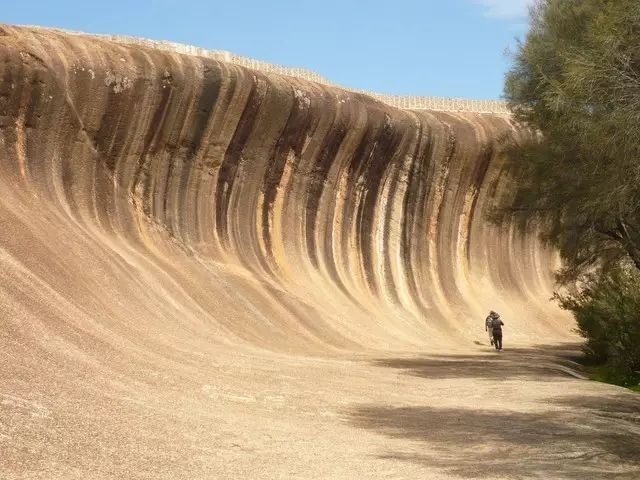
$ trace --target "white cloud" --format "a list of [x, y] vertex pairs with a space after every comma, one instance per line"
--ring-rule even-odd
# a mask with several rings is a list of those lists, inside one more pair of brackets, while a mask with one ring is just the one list
[[474, 0], [472, 1], [485, 7], [485, 16], [493, 18], [512, 19], [523, 18], [527, 16], [529, 7], [535, 3], [535, 0]]

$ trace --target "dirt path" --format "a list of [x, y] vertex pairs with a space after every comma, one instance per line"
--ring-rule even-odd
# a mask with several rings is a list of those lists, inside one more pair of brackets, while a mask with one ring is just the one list
[[499, 357], [483, 354], [401, 359], [383, 359], [379, 363], [419, 380], [412, 386], [424, 393], [420, 398], [413, 397], [409, 402], [391, 402], [385, 405], [361, 405], [353, 410], [353, 425], [382, 434], [393, 441], [402, 439], [407, 445], [388, 449], [377, 457], [425, 468], [425, 478], [630, 478], [637, 478], [640, 473], [640, 396], [615, 387], [572, 378], [566, 374], [573, 365], [564, 358], [565, 347], [506, 350]]
[[79, 372], [75, 388], [56, 391], [55, 377], [22, 386], [19, 382], [5, 383], [0, 407], [2, 414], [0, 441], [2, 478], [165, 479], [272, 478], [507, 479], [639, 478], [640, 472], [640, 396], [613, 386], [572, 378], [563, 371], [566, 359], [551, 361], [548, 350], [528, 349], [506, 350], [500, 355], [479, 346], [472, 354], [445, 355], [365, 357], [354, 359], [320, 359], [225, 352], [184, 369], [167, 372], [138, 370], [120, 378], [107, 377], [104, 372]]

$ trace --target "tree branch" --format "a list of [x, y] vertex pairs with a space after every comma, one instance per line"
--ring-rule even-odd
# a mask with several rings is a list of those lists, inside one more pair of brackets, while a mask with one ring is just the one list
[[606, 236], [620, 245], [626, 252], [638, 270], [640, 270], [640, 249], [635, 242], [629, 233], [629, 229], [626, 222], [623, 217], [619, 217], [615, 229], [606, 229], [600, 224], [596, 223], [593, 227], [596, 232]]

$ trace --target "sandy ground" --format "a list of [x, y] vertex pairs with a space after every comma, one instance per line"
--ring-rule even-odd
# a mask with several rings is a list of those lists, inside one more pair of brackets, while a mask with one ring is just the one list
[[[559, 357], [574, 346], [508, 349], [499, 354], [478, 345], [462, 354], [361, 357], [346, 359], [304, 358], [228, 351], [204, 357], [181, 375], [149, 367], [120, 382], [116, 376], [103, 377], [78, 370], [73, 387], [55, 390], [56, 378], [34, 383], [4, 380], [1, 407], [0, 453], [2, 479], [228, 479], [350, 478], [385, 479], [550, 479], [637, 479], [640, 474], [640, 396], [620, 388], [574, 378], [565, 371], [576, 366]], [[42, 369], [55, 378], [54, 370]]]

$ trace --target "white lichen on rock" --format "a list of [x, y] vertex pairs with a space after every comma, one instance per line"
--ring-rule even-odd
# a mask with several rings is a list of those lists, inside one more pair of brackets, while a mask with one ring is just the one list
[[104, 82], [106, 86], [113, 87], [113, 91], [116, 93], [119, 93], [125, 90], [130, 89], [133, 85], [133, 79], [130, 78], [120, 73], [107, 70]]

